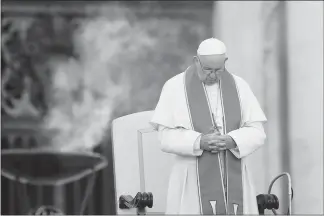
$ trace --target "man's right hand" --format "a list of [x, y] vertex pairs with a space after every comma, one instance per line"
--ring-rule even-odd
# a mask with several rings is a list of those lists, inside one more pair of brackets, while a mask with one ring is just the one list
[[222, 135], [217, 131], [211, 131], [210, 133], [203, 135], [202, 136], [200, 140], [200, 149], [214, 153], [218, 153], [220, 151], [226, 150], [226, 146], [225, 142], [221, 139], [218, 137]]

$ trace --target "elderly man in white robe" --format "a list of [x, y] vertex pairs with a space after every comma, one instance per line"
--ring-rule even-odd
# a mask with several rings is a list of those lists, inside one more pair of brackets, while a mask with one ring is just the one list
[[158, 132], [162, 151], [175, 155], [175, 163], [171, 172], [170, 177], [167, 200], [166, 214], [229, 214], [233, 215], [240, 214], [258, 214], [256, 194], [246, 162], [246, 158], [263, 145], [266, 137], [263, 127], [266, 118], [257, 100], [249, 86], [243, 79], [227, 71], [225, 65], [227, 60], [225, 44], [216, 38], [210, 38], [200, 44], [191, 66], [181, 73], [173, 77], [166, 82], [163, 88], [151, 122]]

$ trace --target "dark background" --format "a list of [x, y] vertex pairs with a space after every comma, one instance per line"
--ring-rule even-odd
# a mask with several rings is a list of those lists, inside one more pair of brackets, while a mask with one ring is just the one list
[[[86, 7], [96, 7], [97, 2], [83, 1], [69, 1], [23, 2], [3, 2], [1, 14], [2, 22], [1, 76], [2, 80], [1, 135], [1, 149], [24, 148], [36, 148], [47, 142], [41, 132], [43, 119], [51, 105], [51, 73], [46, 64], [48, 60], [54, 56], [61, 58], [67, 58], [74, 55], [74, 51], [72, 34], [76, 27], [75, 20], [82, 19], [88, 19], [90, 15], [85, 12]], [[120, 2], [106, 2], [107, 7], [117, 6], [130, 8], [130, 21], [142, 27], [144, 32], [158, 39], [159, 43], [152, 50], [145, 50], [144, 57], [138, 59], [135, 67], [124, 66], [129, 71], [128, 75], [132, 81], [131, 88], [132, 96], [115, 108], [112, 119], [136, 112], [154, 109], [164, 82], [173, 76], [185, 70], [195, 52], [200, 41], [212, 35], [211, 23], [212, 19], [213, 1], [188, 2], [184, 1], [174, 2], [159, 1], [155, 2], [147, 1], [122, 1]], [[110, 128], [106, 131], [107, 135], [102, 143], [98, 144], [94, 151], [101, 153], [108, 159], [110, 165], [98, 174], [96, 185], [85, 214], [115, 214], [114, 176], [110, 134]], [[67, 214], [75, 214], [79, 210], [86, 180], [86, 178], [59, 188], [28, 186], [28, 191], [31, 208], [44, 204], [56, 204]], [[26, 199], [21, 199], [21, 195], [17, 196], [17, 184], [2, 177], [1, 198], [1, 214], [27, 214], [22, 212], [19, 203], [26, 203]], [[27, 91], [29, 97], [28, 104], [14, 103], [15, 100], [20, 100]], [[27, 78], [32, 82], [29, 88], [24, 81]], [[28, 109], [30, 104], [38, 113], [33, 115], [32, 109]], [[111, 19], [125, 18], [114, 14]], [[3, 71], [7, 71], [11, 75], [4, 77]], [[124, 61], [120, 59], [120, 65]], [[19, 110], [22, 105], [24, 109]]]

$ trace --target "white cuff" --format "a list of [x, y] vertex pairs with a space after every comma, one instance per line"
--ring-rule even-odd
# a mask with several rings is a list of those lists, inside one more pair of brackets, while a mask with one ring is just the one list
[[234, 133], [229, 132], [231, 133], [226, 134], [232, 137], [231, 138], [235, 141], [236, 145], [236, 147], [232, 149], [230, 149], [230, 150], [236, 158], [240, 159], [241, 158], [239, 146], [238, 147], [237, 141], [235, 135], [232, 134]]
[[201, 136], [202, 135], [198, 136], [194, 144], [193, 154], [197, 156], [201, 156], [203, 152], [204, 151], [200, 149], [200, 144]]

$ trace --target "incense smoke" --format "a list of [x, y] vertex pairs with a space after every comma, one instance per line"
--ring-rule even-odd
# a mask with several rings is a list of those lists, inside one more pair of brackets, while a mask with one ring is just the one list
[[74, 35], [74, 45], [77, 58], [73, 58], [62, 60], [53, 60], [49, 62], [50, 67], [52, 71], [52, 103], [46, 116], [44, 122], [44, 127], [47, 132], [51, 131], [50, 140], [50, 147], [62, 151], [77, 151], [90, 150], [101, 142], [107, 132], [112, 116], [113, 111], [123, 102], [129, 98], [131, 81], [127, 75], [131, 72], [132, 65], [136, 63], [136, 59], [139, 51], [153, 46], [155, 42], [137, 26], [132, 24], [125, 16], [131, 12], [124, 9], [106, 9], [101, 15], [94, 18], [82, 20]]

